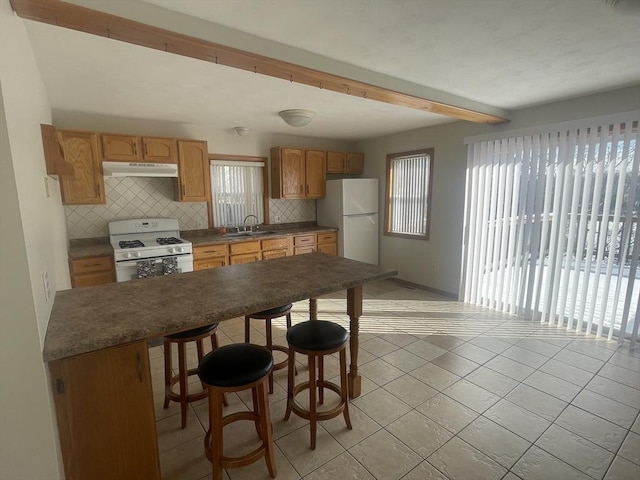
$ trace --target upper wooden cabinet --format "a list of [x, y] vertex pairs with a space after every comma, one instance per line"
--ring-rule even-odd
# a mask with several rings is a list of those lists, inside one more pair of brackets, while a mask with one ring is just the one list
[[320, 198], [326, 195], [326, 180], [325, 176], [326, 166], [326, 156], [324, 151], [282, 147], [272, 147], [271, 152], [271, 179], [272, 183], [271, 194], [272, 198], [286, 198], [290, 199], [313, 198]]
[[177, 180], [177, 201], [200, 202], [205, 202], [209, 199], [210, 182], [208, 152], [207, 143], [204, 141], [178, 141], [178, 161], [179, 177]]
[[337, 152], [327, 151], [327, 173], [334, 173], [338, 174], [342, 173], [351, 174], [362, 174], [364, 171], [364, 153], [357, 153]]
[[63, 205], [90, 204], [105, 204], [104, 181], [101, 162], [99, 154], [98, 135], [93, 133], [66, 131], [58, 131], [58, 140], [61, 147], [65, 161], [73, 166], [74, 175], [59, 175], [62, 200]]
[[178, 163], [177, 144], [176, 139], [156, 137], [144, 137], [124, 135], [118, 135], [104, 134], [101, 135], [103, 159], [113, 161], [125, 161], [129, 162], [144, 161], [156, 163]]

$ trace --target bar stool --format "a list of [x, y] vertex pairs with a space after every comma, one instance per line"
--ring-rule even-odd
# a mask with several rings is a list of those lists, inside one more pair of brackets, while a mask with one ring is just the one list
[[[170, 401], [180, 402], [181, 408], [181, 427], [185, 429], [189, 402], [190, 403], [207, 397], [207, 392], [205, 388], [195, 393], [188, 393], [188, 377], [197, 374], [198, 368], [187, 369], [186, 346], [188, 342], [196, 342], [198, 364], [203, 359], [203, 339], [210, 337], [213, 351], [218, 347], [216, 331], [219, 324], [215, 323], [207, 326], [200, 327], [164, 337], [164, 359], [165, 391], [164, 408], [168, 408]], [[172, 346], [175, 342], [178, 347], [178, 374], [173, 376], [171, 372], [172, 364]], [[179, 383], [179, 392], [174, 391], [173, 386]]]
[[[198, 374], [209, 394], [209, 426], [204, 442], [206, 456], [213, 464], [212, 480], [223, 480], [223, 468], [237, 468], [245, 466], [265, 457], [269, 475], [274, 479], [277, 474], [274, 459], [273, 430], [271, 422], [267, 389], [267, 380], [273, 368], [273, 358], [271, 352], [264, 347], [252, 344], [244, 343], [223, 346], [207, 354], [201, 361]], [[238, 420], [254, 420], [258, 436], [262, 441], [261, 445], [253, 451], [239, 457], [228, 457], [223, 455], [223, 427]], [[252, 389], [253, 411], [245, 411], [223, 416], [224, 393], [235, 392], [247, 389]]]
[[[331, 419], [343, 413], [348, 430], [352, 428], [349, 415], [346, 358], [346, 347], [348, 340], [348, 333], [341, 325], [327, 321], [313, 320], [297, 324], [289, 329], [287, 333], [287, 340], [289, 345], [288, 392], [286, 411], [284, 421], [288, 420], [292, 412], [305, 419], [310, 420], [311, 449], [315, 451], [316, 439], [317, 421]], [[340, 386], [324, 380], [324, 356], [339, 351], [340, 369]], [[309, 380], [295, 386], [294, 381], [295, 352], [304, 354], [308, 356], [309, 371]], [[332, 390], [340, 396], [340, 403], [329, 410], [318, 412], [317, 403], [322, 404], [324, 400], [324, 387]], [[310, 395], [309, 406], [308, 410], [296, 403], [295, 398], [300, 392], [308, 388]], [[316, 399], [316, 389], [318, 390], [318, 403]], [[316, 373], [316, 362], [319, 366]]]
[[[245, 343], [250, 343], [250, 319], [261, 319], [265, 320], [266, 336], [266, 348], [273, 353], [274, 350], [283, 352], [288, 355], [288, 347], [281, 345], [273, 345], [272, 334], [272, 319], [277, 318], [282, 316], [286, 316], [286, 321], [287, 331], [291, 326], [291, 314], [292, 304], [288, 304], [277, 307], [245, 316]], [[286, 368], [288, 361], [287, 357], [282, 362], [274, 363], [273, 370], [274, 371]], [[269, 377], [269, 393], [273, 393], [273, 372]]]

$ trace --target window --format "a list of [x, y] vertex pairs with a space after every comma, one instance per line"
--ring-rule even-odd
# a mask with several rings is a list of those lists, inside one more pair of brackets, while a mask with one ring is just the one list
[[387, 155], [386, 188], [385, 215], [385, 235], [422, 239], [427, 240], [429, 236], [430, 215], [432, 180], [432, 172], [434, 157], [434, 148]]
[[264, 170], [266, 159], [251, 157], [229, 157], [219, 156], [210, 158], [210, 166], [212, 193], [213, 227], [241, 226], [248, 215], [255, 215], [257, 219], [252, 218], [248, 224], [264, 223], [266, 210], [265, 205], [265, 194], [266, 190]]

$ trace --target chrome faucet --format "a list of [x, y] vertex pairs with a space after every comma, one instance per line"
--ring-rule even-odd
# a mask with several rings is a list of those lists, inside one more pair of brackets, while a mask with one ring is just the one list
[[[255, 225], [257, 225], [259, 220], [257, 216], [255, 215], [250, 214], [245, 217], [243, 221], [243, 230], [246, 231], [247, 231], [246, 221], [251, 217], [254, 217], [256, 221]], [[250, 232], [252, 229], [251, 225], [248, 227]]]

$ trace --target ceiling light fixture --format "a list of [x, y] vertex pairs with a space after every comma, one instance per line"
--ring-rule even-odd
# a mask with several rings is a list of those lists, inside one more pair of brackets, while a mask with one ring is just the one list
[[241, 136], [245, 136], [249, 133], [249, 129], [248, 127], [244, 127], [238, 126], [239, 127], [234, 127], [234, 130], [236, 134], [237, 135], [243, 137]]
[[298, 109], [291, 109], [289, 110], [284, 110], [279, 112], [279, 116], [289, 125], [295, 127], [300, 127], [308, 125], [316, 114], [312, 110]]

